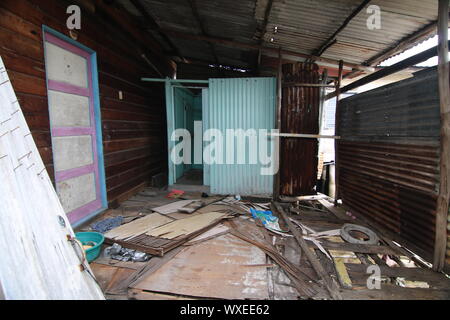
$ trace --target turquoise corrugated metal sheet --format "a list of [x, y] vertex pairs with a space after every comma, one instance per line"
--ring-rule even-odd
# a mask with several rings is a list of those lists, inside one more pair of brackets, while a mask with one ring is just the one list
[[[234, 78], [230, 79], [210, 79], [209, 94], [209, 127], [218, 129], [225, 135], [226, 129], [269, 129], [274, 129], [275, 121], [276, 86], [275, 78]], [[261, 175], [260, 171], [262, 167], [258, 160], [258, 164], [214, 164], [210, 165], [211, 192], [215, 194], [227, 194], [254, 195], [273, 194], [273, 175]], [[224, 136], [224, 147], [226, 140]]]

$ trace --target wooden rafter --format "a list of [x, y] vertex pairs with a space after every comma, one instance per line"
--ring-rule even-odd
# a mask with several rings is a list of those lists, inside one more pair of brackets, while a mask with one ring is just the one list
[[155, 20], [150, 14], [140, 0], [130, 0], [130, 1], [141, 14], [147, 23], [153, 28], [158, 31], [159, 34], [164, 40], [171, 48], [176, 55], [182, 59], [183, 59], [183, 57], [180, 51], [176, 46], [170, 39], [161, 29], [159, 25]]
[[325, 51], [327, 49], [333, 44], [337, 42], [336, 38], [339, 33], [351, 22], [351, 20], [361, 12], [371, 0], [364, 0], [356, 9], [352, 11], [350, 15], [345, 19], [343, 23], [317, 50], [315, 50], [313, 54], [317, 56], [321, 56]]
[[[261, 33], [259, 37], [259, 43], [261, 46], [264, 42], [264, 37], [266, 33], [266, 29], [268, 24], [270, 15], [273, 5], [274, 0], [268, 0], [265, 11], [264, 18], [261, 28]], [[259, 72], [261, 59], [262, 53], [260, 49], [259, 48], [258, 52], [256, 64], [255, 63], [257, 72]]]
[[261, 28], [261, 34], [259, 38], [259, 44], [261, 44], [264, 42], [264, 38], [266, 31], [267, 26], [269, 21], [270, 14], [272, 9], [274, 0], [268, 0], [264, 16], [264, 19]]
[[[203, 21], [200, 16], [197, 5], [196, 0], [188, 0], [189, 3], [191, 7], [192, 12], [198, 24], [200, 29], [203, 36], [209, 36], [209, 35], [203, 22]], [[220, 63], [215, 47], [213, 43], [209, 42], [210, 47], [216, 64], [220, 66]]]

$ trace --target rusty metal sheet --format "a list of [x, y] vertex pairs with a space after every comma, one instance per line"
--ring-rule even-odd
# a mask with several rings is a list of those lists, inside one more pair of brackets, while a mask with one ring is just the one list
[[341, 138], [338, 150], [340, 191], [343, 202], [355, 213], [363, 215], [382, 227], [398, 236], [399, 240], [427, 259], [431, 259], [434, 251], [436, 204], [439, 185], [439, 142], [440, 119], [436, 69], [416, 73], [413, 78], [408, 79], [343, 99], [340, 103], [340, 132]]
[[[317, 64], [301, 63], [295, 64], [287, 64], [283, 65], [283, 83], [282, 98], [281, 121], [281, 132], [286, 133], [319, 134], [319, 121], [320, 87], [293, 86], [286, 86], [286, 83], [298, 83], [302, 84], [306, 83], [315, 84], [319, 83], [319, 74]], [[295, 196], [311, 194], [315, 193], [313, 189], [316, 183], [317, 176], [318, 154], [318, 141], [314, 139], [288, 138], [282, 138], [280, 145], [280, 191], [281, 195]]]

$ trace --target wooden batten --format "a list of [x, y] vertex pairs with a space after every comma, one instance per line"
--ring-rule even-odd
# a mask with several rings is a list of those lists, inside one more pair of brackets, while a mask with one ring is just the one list
[[[341, 90], [341, 86], [343, 74], [343, 62], [342, 59], [339, 63], [339, 67], [338, 80], [336, 84], [336, 90], [335, 88], [336, 96], [335, 121], [335, 136], [339, 136], [340, 132], [339, 131], [339, 124], [340, 120], [339, 111], [340, 113], [339, 106], [339, 102]], [[335, 201], [339, 200], [339, 161], [338, 156], [339, 142], [337, 138], [335, 141]]]
[[445, 261], [447, 238], [447, 224], [450, 196], [450, 102], [449, 66], [448, 49], [448, 24], [449, 0], [439, 0], [438, 25], [438, 55], [439, 59], [438, 72], [438, 78], [440, 105], [441, 131], [440, 132], [440, 180], [436, 211], [436, 221], [435, 242], [433, 264], [433, 268], [439, 272], [443, 269]]

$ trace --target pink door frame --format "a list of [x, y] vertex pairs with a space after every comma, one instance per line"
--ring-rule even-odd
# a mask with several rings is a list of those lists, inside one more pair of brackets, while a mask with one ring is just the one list
[[91, 136], [92, 143], [93, 163], [82, 167], [59, 171], [55, 171], [55, 184], [76, 177], [91, 173], [94, 173], [95, 181], [96, 198], [95, 200], [67, 213], [70, 222], [76, 226], [107, 208], [104, 174], [103, 153], [101, 139], [100, 112], [98, 94], [98, 84], [96, 60], [95, 52], [81, 45], [49, 28], [44, 27], [44, 41], [52, 44], [85, 58], [87, 62], [88, 80], [88, 87], [84, 88], [63, 82], [47, 79], [47, 89], [50, 90], [82, 96], [89, 98], [90, 127], [51, 127], [51, 137], [61, 137], [87, 135]]

